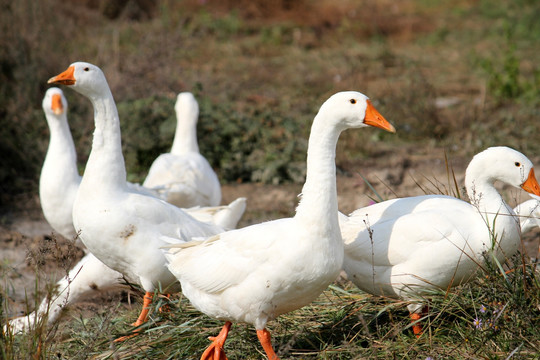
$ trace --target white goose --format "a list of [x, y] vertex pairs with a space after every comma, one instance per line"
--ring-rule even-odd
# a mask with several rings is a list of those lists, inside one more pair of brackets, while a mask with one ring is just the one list
[[142, 310], [134, 326], [138, 326], [146, 321], [154, 290], [162, 288], [169, 293], [179, 291], [180, 287], [176, 279], [165, 266], [165, 258], [160, 248], [164, 243], [160, 236], [189, 239], [194, 236], [207, 236], [221, 232], [223, 228], [214, 224], [201, 222], [180, 209], [154, 197], [141, 194], [126, 185], [126, 171], [121, 146], [120, 124], [116, 107], [113, 97], [103, 72], [96, 66], [88, 63], [76, 62], [69, 66], [67, 70], [52, 78], [48, 82], [70, 86], [90, 100], [94, 108], [95, 129], [92, 148], [80, 186], [73, 207], [73, 220], [74, 226], [84, 244], [94, 255], [108, 266], [141, 284], [146, 292]]
[[336, 188], [335, 149], [339, 135], [345, 129], [371, 125], [391, 131], [396, 131], [374, 108], [364, 94], [350, 91], [335, 94], [323, 104], [313, 122], [307, 153], [307, 176], [295, 217], [267, 222], [220, 234], [203, 241], [194, 241], [174, 247], [167, 255], [171, 272], [180, 280], [183, 293], [195, 307], [209, 316], [227, 321], [219, 335], [204, 353], [201, 359], [219, 359], [225, 357], [222, 348], [233, 320], [254, 324], [259, 339], [269, 359], [278, 359], [271, 345], [270, 334], [265, 328], [267, 322], [284, 313], [300, 308], [315, 299], [339, 275], [343, 257], [343, 245], [339, 230]]
[[[50, 131], [50, 141], [40, 177], [40, 202], [45, 218], [55, 231], [67, 239], [78, 240], [76, 231], [73, 225], [72, 214], [73, 205], [81, 180], [77, 167], [76, 151], [67, 120], [67, 102], [61, 89], [54, 87], [47, 90], [42, 105]], [[67, 276], [61, 279], [56, 285], [58, 293], [52, 300], [44, 299], [36, 311], [28, 315], [10, 320], [9, 325], [12, 332], [21, 332], [32, 328], [41, 317], [47, 315], [47, 323], [52, 324], [58, 319], [67, 306], [90, 293], [118, 287], [123, 280], [122, 274], [108, 267], [89, 252], [70, 271]], [[186, 210], [200, 221], [212, 222], [221, 226], [226, 229], [231, 229], [235, 228], [245, 209], [245, 198], [240, 198], [227, 206], [205, 207], [193, 208]], [[127, 184], [134, 190], [141, 190], [146, 193], [145, 189], [136, 184]]]
[[221, 198], [221, 190], [218, 177], [208, 162], [199, 152], [196, 129], [199, 113], [199, 106], [193, 94], [186, 92], [181, 92], [177, 97], [175, 108], [177, 119], [177, 126], [171, 151], [160, 155], [153, 163], [145, 180], [143, 186], [162, 192], [166, 196], [165, 200], [177, 206], [185, 208], [198, 205], [203, 206], [214, 206], [219, 205]]
[[[516, 252], [520, 242], [519, 224], [514, 212], [505, 202], [494, 186], [494, 182], [500, 181], [538, 195], [540, 188], [534, 175], [533, 165], [523, 154], [506, 147], [492, 147], [474, 156], [466, 171], [466, 189], [472, 204], [449, 196], [432, 195], [393, 199], [356, 210], [348, 217], [340, 214], [340, 227], [345, 246], [344, 269], [349, 279], [361, 289], [372, 294], [397, 297], [413, 301], [409, 307], [413, 321], [419, 319], [422, 306], [418, 299], [423, 289], [433, 287], [447, 289], [470, 280], [484, 260], [483, 252], [491, 252], [500, 262]], [[417, 335], [422, 331], [418, 325], [412, 329]]]
[[67, 120], [67, 102], [61, 89], [54, 87], [47, 90], [42, 103], [43, 108], [50, 132], [50, 141], [40, 176], [39, 191], [40, 202], [45, 218], [54, 230], [67, 239], [74, 241], [77, 235], [73, 226], [72, 217], [72, 205], [79, 187], [81, 179], [77, 167], [77, 156], [73, 140]]

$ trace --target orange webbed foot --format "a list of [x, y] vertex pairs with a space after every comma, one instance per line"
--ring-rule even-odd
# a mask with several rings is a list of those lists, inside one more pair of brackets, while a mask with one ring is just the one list
[[142, 323], [143, 325], [145, 321], [140, 321], [142, 320], [138, 319], [136, 321], [130, 324], [130, 325], [134, 327], [138, 327], [142, 325]]
[[201, 360], [228, 360], [223, 349], [224, 344], [227, 338], [227, 336], [231, 326], [231, 322], [226, 322], [219, 334], [215, 337], [209, 337], [212, 343], [205, 351], [201, 357]]

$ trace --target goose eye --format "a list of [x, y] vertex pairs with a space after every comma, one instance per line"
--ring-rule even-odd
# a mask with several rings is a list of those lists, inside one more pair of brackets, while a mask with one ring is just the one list
[[356, 99], [351, 99], [349, 100], [351, 104], [356, 104]]
[[84, 70], [84, 71], [88, 72], [86, 71], [89, 71], [89, 67], [85, 67]]
[[521, 165], [520, 162], [515, 162], [515, 166], [518, 167], [522, 166]]

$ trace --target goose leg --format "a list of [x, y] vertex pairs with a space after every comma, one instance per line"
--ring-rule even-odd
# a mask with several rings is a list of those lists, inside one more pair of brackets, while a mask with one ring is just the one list
[[[412, 329], [415, 336], [419, 338], [422, 333], [422, 328], [420, 324], [419, 323], [415, 323], [417, 324], [412, 325]], [[410, 316], [411, 322], [415, 322], [419, 320], [421, 317], [421, 315], [417, 313], [411, 313]]]
[[260, 330], [257, 330], [257, 335], [262, 346], [266, 353], [269, 360], [279, 360], [279, 359], [273, 349], [271, 342], [271, 336], [268, 330], [264, 329]]
[[420, 312], [410, 312], [410, 316], [411, 322], [417, 322], [416, 324], [412, 325], [412, 329], [414, 334], [417, 338], [420, 337], [423, 332], [422, 327], [418, 321], [423, 317], [421, 316], [427, 315], [429, 310], [428, 306], [425, 306], [420, 309]]
[[143, 324], [147, 319], [150, 307], [151, 304], [153, 299], [154, 293], [152, 292], [146, 292], [143, 299], [143, 304], [141, 312], [138, 318], [135, 322], [131, 324], [132, 326], [137, 327]]
[[228, 360], [223, 349], [224, 344], [231, 326], [231, 322], [227, 321], [220, 332], [217, 337], [209, 337], [212, 343], [205, 351], [201, 357], [201, 360]]
[[[143, 299], [143, 304], [141, 312], [138, 318], [135, 322], [130, 325], [137, 327], [141, 325], [146, 322], [148, 315], [151, 303], [152, 303], [154, 292], [146, 292]], [[116, 342], [121, 342], [134, 336], [138, 335], [140, 330], [136, 328], [131, 335], [123, 336], [113, 341]]]

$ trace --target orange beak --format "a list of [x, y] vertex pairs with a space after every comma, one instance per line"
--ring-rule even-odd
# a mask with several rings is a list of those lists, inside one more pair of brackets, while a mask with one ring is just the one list
[[69, 66], [68, 69], [58, 75], [53, 77], [49, 79], [47, 83], [52, 84], [74, 85], [76, 81], [74, 77], [74, 66]]
[[534, 173], [534, 169], [531, 168], [529, 175], [527, 179], [521, 186], [524, 190], [535, 195], [540, 196], [540, 185], [539, 185]]
[[364, 123], [371, 126], [377, 127], [390, 132], [395, 133], [396, 131], [394, 127], [376, 110], [369, 100], [365, 100], [367, 101], [367, 105]]
[[52, 98], [52, 102], [51, 107], [52, 110], [55, 115], [59, 115], [63, 113], [63, 106], [61, 96], [58, 94], [54, 94]]

